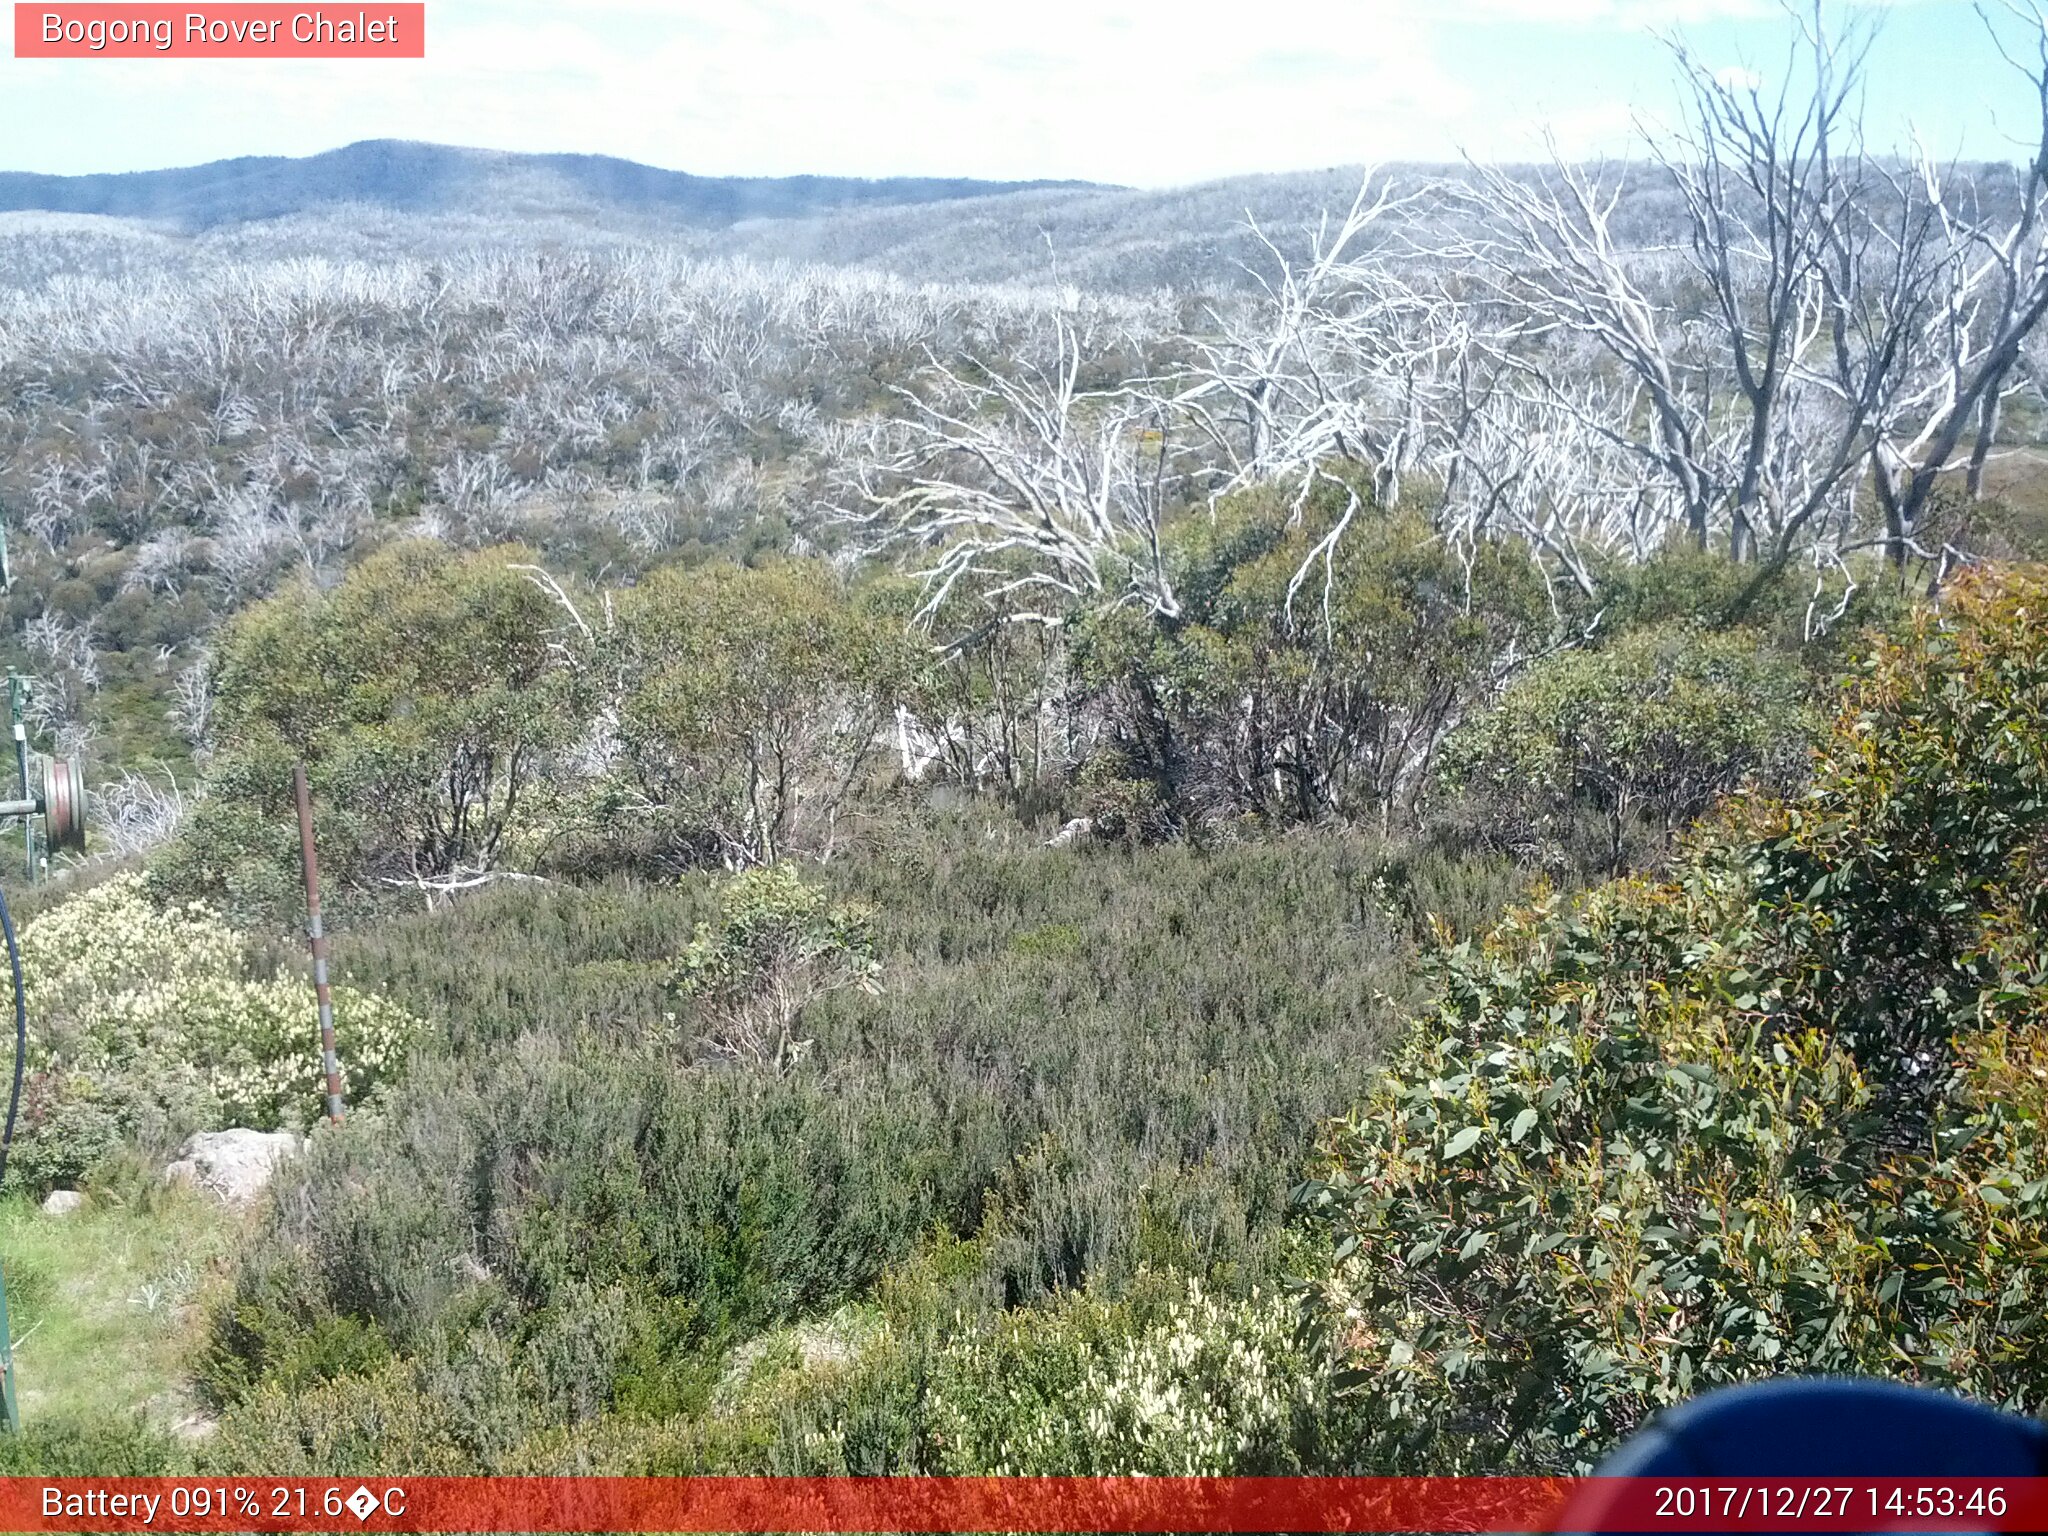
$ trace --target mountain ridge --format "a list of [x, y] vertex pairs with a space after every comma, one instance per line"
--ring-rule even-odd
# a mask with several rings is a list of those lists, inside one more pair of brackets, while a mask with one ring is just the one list
[[562, 153], [531, 154], [375, 138], [305, 157], [247, 156], [158, 170], [60, 175], [0, 171], [0, 210], [92, 214], [175, 223], [193, 230], [273, 218], [338, 204], [366, 204], [410, 212], [621, 213], [697, 227], [722, 228], [746, 220], [813, 216], [850, 207], [906, 206], [1027, 191], [1092, 189], [1102, 184], [1052, 180], [1004, 182], [967, 178], [739, 177], [699, 176], [611, 156]]

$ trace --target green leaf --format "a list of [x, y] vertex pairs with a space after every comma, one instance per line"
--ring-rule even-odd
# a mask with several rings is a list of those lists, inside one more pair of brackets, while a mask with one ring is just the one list
[[1462, 1155], [1478, 1143], [1485, 1131], [1484, 1126], [1469, 1126], [1452, 1137], [1446, 1144], [1442, 1156], [1444, 1161], [1450, 1161]]

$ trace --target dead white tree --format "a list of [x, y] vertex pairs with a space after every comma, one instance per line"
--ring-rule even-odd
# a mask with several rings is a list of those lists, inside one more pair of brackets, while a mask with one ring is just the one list
[[1167, 617], [1179, 611], [1160, 547], [1161, 522], [1175, 488], [1168, 420], [1158, 403], [1128, 389], [1082, 389], [1083, 347], [1071, 323], [1054, 319], [1056, 361], [1048, 368], [1025, 362], [1007, 371], [976, 363], [957, 367], [931, 359], [923, 390], [903, 393], [907, 411], [895, 451], [862, 474], [866, 502], [850, 514], [876, 531], [875, 547], [916, 550], [926, 587], [918, 618], [927, 624], [955, 597], [969, 598], [991, 622], [1062, 623], [1066, 606], [1078, 601], [1130, 601]]
[[1334, 458], [1367, 464], [1378, 479], [1381, 501], [1398, 496], [1400, 474], [1419, 460], [1426, 442], [1426, 389], [1457, 338], [1451, 307], [1442, 295], [1412, 281], [1386, 235], [1423, 194], [1413, 191], [1397, 195], [1392, 180], [1375, 170], [1367, 172], [1349, 209], [1334, 225], [1326, 215], [1310, 238], [1306, 260], [1296, 261], [1248, 215], [1246, 223], [1264, 253], [1264, 269], [1246, 267], [1259, 292], [1251, 301], [1210, 305], [1204, 333], [1187, 338], [1194, 358], [1159, 396], [1168, 409], [1188, 419], [1221, 464], [1219, 489], [1303, 477]]
[[211, 751], [213, 719], [217, 700], [211, 654], [202, 649], [189, 663], [177, 672], [170, 687], [171, 699], [165, 717], [190, 747], [196, 759], [203, 761]]
[[[1720, 536], [1733, 559], [1781, 559], [1819, 524], [1841, 526], [1899, 388], [1906, 350], [1927, 311], [1935, 214], [1918, 179], [1888, 173], [1864, 151], [1858, 114], [1870, 29], [1831, 33], [1819, 2], [1794, 12], [1795, 37], [1776, 87], [1709, 67], [1674, 39], [1686, 111], [1678, 129], [1644, 134], [1656, 171], [1605, 176], [1557, 158], [1535, 179], [1498, 167], [1475, 167], [1466, 198], [1482, 229], [1451, 252], [1486, 293], [1519, 319], [1498, 359], [1524, 374], [1528, 390], [1632, 458], [1644, 472], [1618, 501], [1652, 493], [1642, 510], [1703, 546]], [[1629, 243], [1617, 230], [1617, 212], [1634, 176], [1653, 174], [1676, 194], [1681, 237], [1671, 244]], [[1586, 347], [1596, 368], [1624, 381], [1622, 390], [1585, 391]]]
[[167, 774], [161, 782], [148, 775], [132, 772], [90, 793], [93, 823], [106, 856], [116, 859], [135, 858], [170, 842], [184, 820], [187, 804], [175, 777]]
[[1633, 563], [1649, 557], [1662, 542], [1660, 523], [1652, 510], [1657, 494], [1640, 458], [1623, 450], [1588, 423], [1621, 415], [1628, 406], [1611, 395], [1627, 387], [1590, 371], [1583, 380], [1557, 385], [1572, 392], [1562, 403], [1550, 392], [1532, 393], [1518, 370], [1498, 367], [1477, 350], [1462, 370], [1453, 407], [1445, 412], [1437, 522], [1445, 536], [1465, 548], [1484, 538], [1514, 537], [1528, 545], [1545, 571], [1560, 574], [1587, 599], [1596, 595], [1595, 563], [1602, 555]]
[[1904, 564], [1943, 475], [1952, 469], [1967, 440], [1963, 490], [1973, 499], [1982, 494], [1985, 465], [1996, 441], [2004, 400], [2027, 381], [2023, 357], [2048, 311], [2048, 55], [2048, 19], [2037, 6], [2007, 0], [2001, 9], [2026, 29], [2023, 42], [2008, 42], [1988, 8], [1978, 7], [1987, 30], [2008, 64], [2026, 80], [2038, 107], [2038, 135], [2025, 164], [1965, 177], [1922, 156], [1918, 168], [1926, 203], [1938, 219], [1925, 316], [1908, 358], [1906, 379], [1878, 434], [1875, 491], [1884, 513], [1887, 556]]

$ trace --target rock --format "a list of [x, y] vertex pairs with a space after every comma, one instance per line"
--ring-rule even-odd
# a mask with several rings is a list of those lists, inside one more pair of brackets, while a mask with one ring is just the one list
[[76, 1190], [54, 1190], [46, 1197], [41, 1206], [43, 1214], [55, 1217], [65, 1216], [83, 1207], [87, 1201], [85, 1195]]
[[1084, 816], [1068, 821], [1044, 846], [1051, 848], [1065, 847], [1080, 839], [1087, 837], [1093, 832], [1092, 820]]
[[180, 1159], [164, 1169], [166, 1182], [185, 1183], [212, 1192], [229, 1204], [245, 1204], [255, 1199], [268, 1184], [278, 1165], [301, 1152], [302, 1139], [289, 1132], [263, 1132], [239, 1128], [221, 1131], [196, 1133], [182, 1147]]

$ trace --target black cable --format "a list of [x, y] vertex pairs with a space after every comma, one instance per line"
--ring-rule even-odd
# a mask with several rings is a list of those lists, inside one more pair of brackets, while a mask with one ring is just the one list
[[0, 1133], [0, 1181], [4, 1181], [6, 1162], [14, 1134], [24, 1077], [26, 1052], [26, 1012], [24, 979], [16, 935], [4, 894], [0, 891], [0, 931], [4, 936], [13, 979], [16, 1049], [11, 1092], [4, 1128]]

